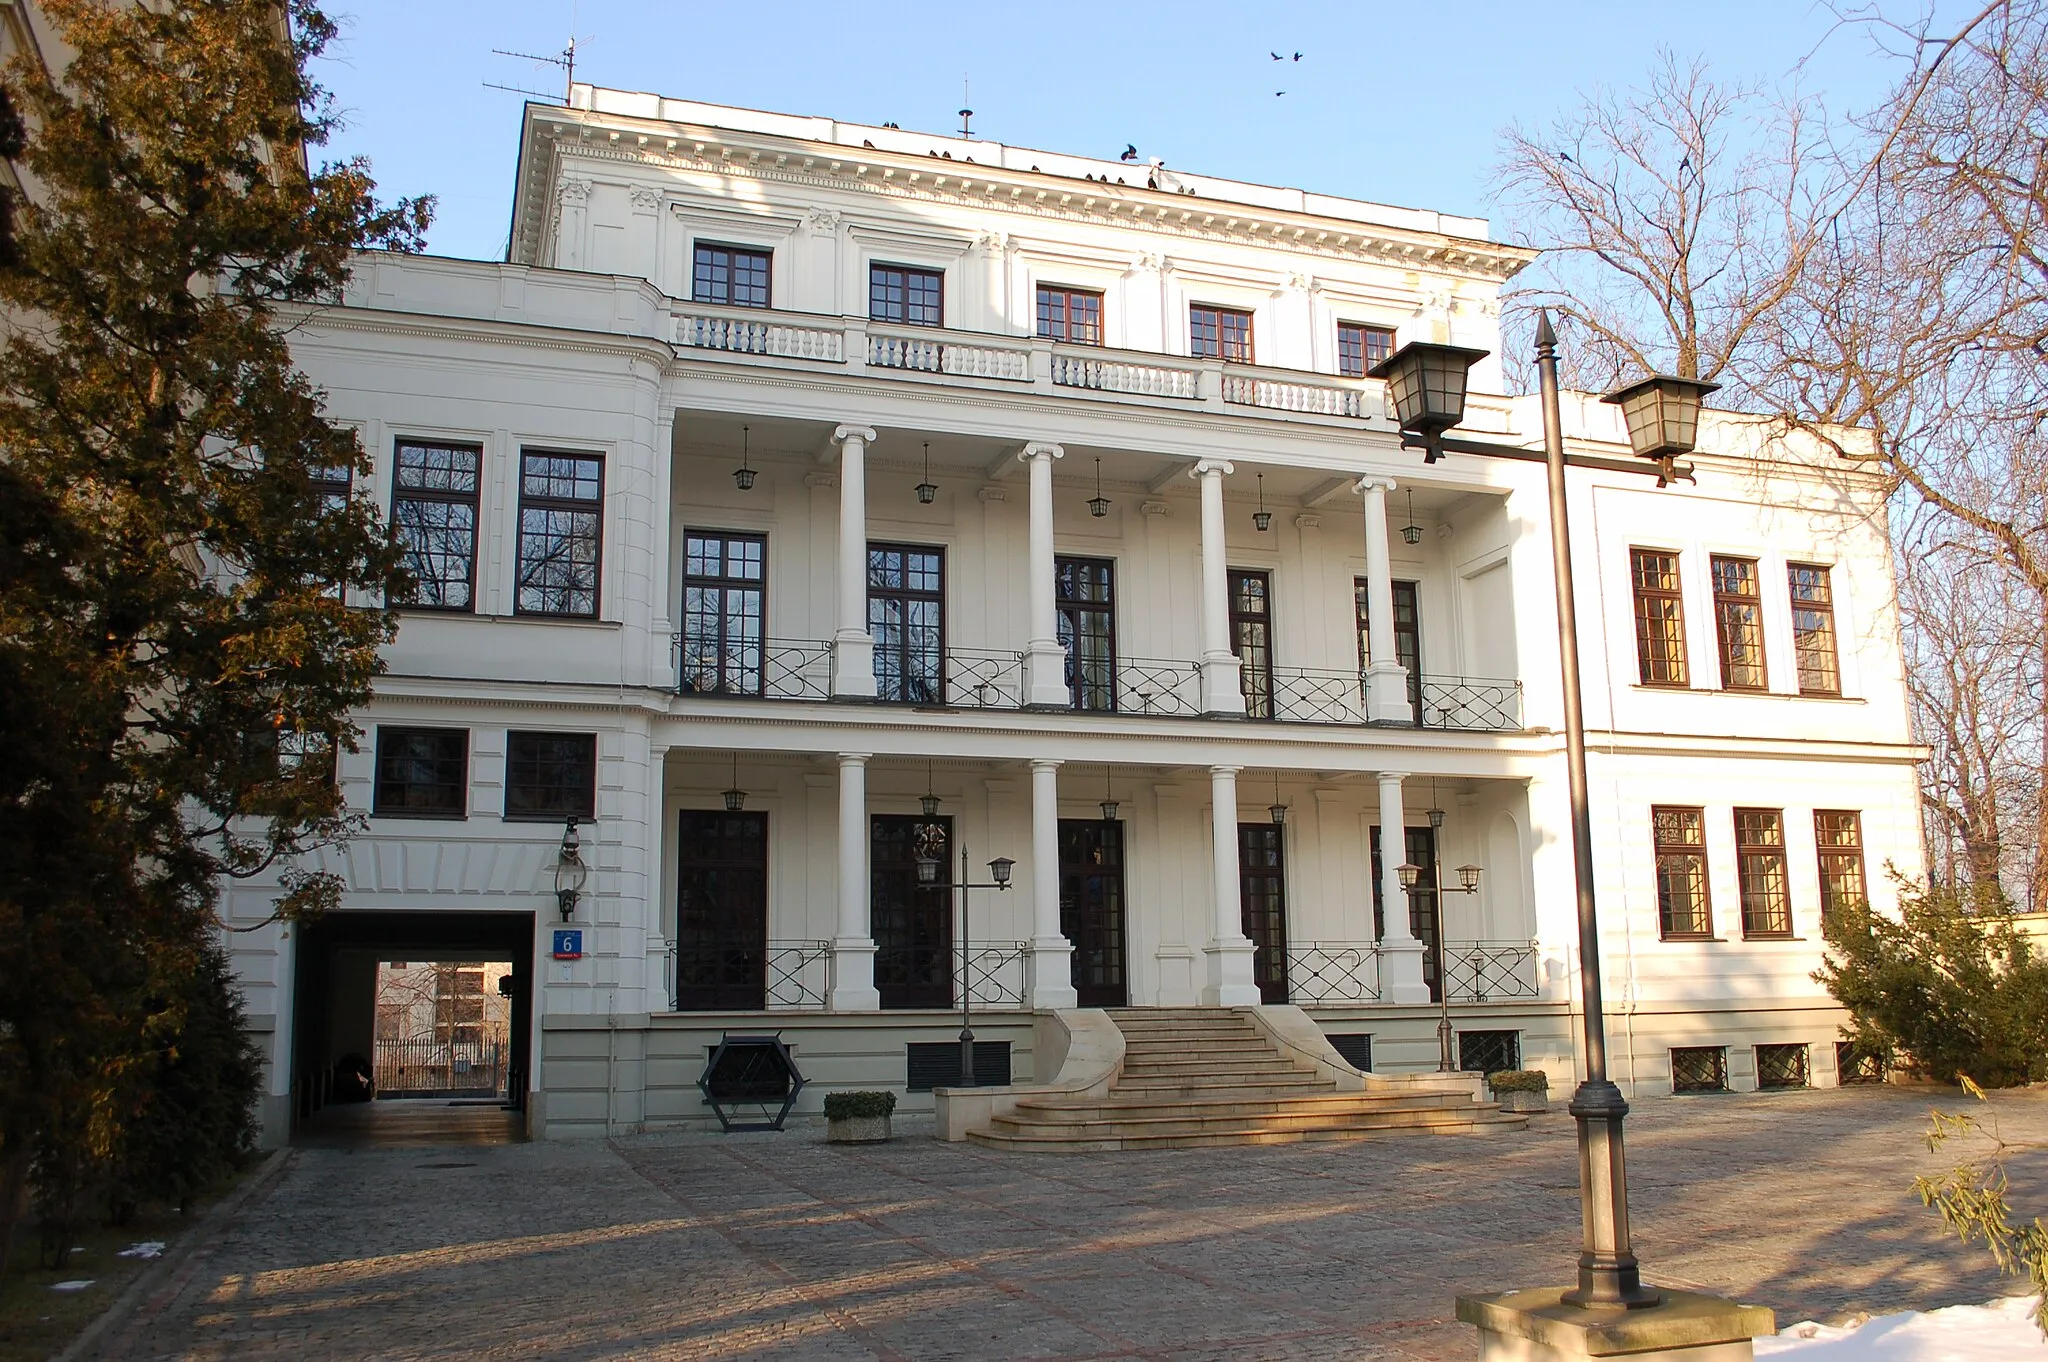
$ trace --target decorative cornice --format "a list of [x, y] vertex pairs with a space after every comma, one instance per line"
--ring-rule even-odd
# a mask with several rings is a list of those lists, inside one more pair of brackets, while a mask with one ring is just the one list
[[659, 190], [643, 186], [629, 187], [629, 199], [632, 206], [636, 211], [651, 213], [658, 211], [663, 196]]
[[[930, 163], [905, 153], [814, 143], [582, 110], [534, 109], [527, 130], [535, 155], [524, 159], [543, 185], [564, 150], [588, 159], [659, 168], [694, 170], [745, 178], [938, 202], [999, 208], [1006, 213], [1068, 221], [1111, 221], [1183, 238], [1253, 244], [1406, 269], [1431, 268], [1447, 274], [1499, 283], [1536, 258], [1537, 251], [1501, 243], [1127, 186], [1108, 186], [1061, 176], [953, 161]], [[597, 141], [607, 126], [636, 130], [658, 126], [664, 133]], [[533, 244], [532, 223], [521, 227], [521, 238]]]

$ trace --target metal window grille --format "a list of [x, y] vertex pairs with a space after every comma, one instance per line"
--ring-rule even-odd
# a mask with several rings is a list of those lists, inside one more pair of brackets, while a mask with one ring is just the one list
[[1829, 567], [1819, 565], [1788, 563], [1788, 583], [1792, 606], [1795, 652], [1800, 693], [1813, 695], [1839, 695], [1841, 690]]
[[1364, 1072], [1371, 1072], [1373, 1059], [1372, 1044], [1373, 1036], [1368, 1033], [1336, 1033], [1327, 1036], [1332, 1047], [1354, 1068]]
[[1734, 809], [1733, 814], [1736, 838], [1743, 935], [1747, 938], [1790, 937], [1792, 930], [1782, 812], [1776, 809]]
[[373, 814], [412, 817], [463, 817], [466, 813], [468, 730], [378, 727], [376, 745], [376, 779], [373, 800]]
[[1519, 1032], [1511, 1030], [1493, 1031], [1459, 1031], [1458, 1036], [1459, 1069], [1469, 1072], [1493, 1073], [1521, 1068]]
[[1809, 1050], [1807, 1045], [1799, 1043], [1757, 1044], [1755, 1053], [1758, 1087], [1765, 1089], [1805, 1088], [1810, 1086]]
[[[960, 1078], [960, 1044], [956, 1042], [911, 1042], [906, 1045], [907, 1091], [928, 1092], [937, 1087], [957, 1086]], [[1011, 1082], [1011, 1041], [974, 1041], [975, 1086], [1004, 1086]]]
[[772, 253], [766, 251], [698, 242], [694, 249], [692, 298], [698, 302], [758, 308], [769, 308]]
[[1727, 1051], [1725, 1047], [1681, 1047], [1670, 1050], [1673, 1090], [1677, 1093], [1722, 1092], [1727, 1090]]
[[1710, 560], [1717, 638], [1722, 685], [1729, 690], [1766, 690], [1767, 684], [1757, 564], [1755, 560], [1715, 555]]
[[400, 440], [395, 447], [392, 511], [392, 529], [406, 569], [414, 579], [410, 594], [391, 602], [412, 608], [473, 611], [481, 452], [480, 448]]
[[1707, 892], [1707, 871], [1702, 808], [1653, 807], [1652, 813], [1660, 934], [1664, 939], [1695, 939], [1711, 937], [1711, 921]]
[[598, 456], [522, 451], [518, 528], [515, 608], [518, 613], [591, 617], [597, 616], [601, 550], [602, 460]]
[[1678, 554], [1644, 549], [1631, 549], [1631, 575], [1640, 681], [1644, 684], [1683, 687], [1689, 684], [1685, 648], [1682, 593]]
[[596, 771], [596, 738], [595, 734], [521, 732], [513, 731], [507, 735], [504, 817], [508, 819], [542, 819], [557, 821], [565, 817], [594, 818]]
[[1837, 1041], [1836, 1046], [1836, 1059], [1839, 1085], [1881, 1085], [1885, 1081], [1887, 1067], [1883, 1055], [1862, 1052], [1851, 1041]]

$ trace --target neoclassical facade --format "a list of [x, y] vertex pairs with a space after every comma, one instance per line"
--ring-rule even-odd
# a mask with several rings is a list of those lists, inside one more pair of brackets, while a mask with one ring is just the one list
[[[1408, 338], [1484, 348], [1466, 428], [1502, 443], [1537, 443], [1534, 401], [1501, 395], [1497, 292], [1530, 253], [1490, 241], [1483, 221], [962, 139], [576, 87], [570, 107], [527, 107], [508, 262], [366, 257], [342, 303], [302, 320], [296, 354], [376, 460], [362, 495], [391, 515], [420, 582], [340, 780], [366, 831], [329, 861], [350, 887], [331, 924], [239, 935], [237, 968], [273, 1050], [270, 1127], [280, 1134], [354, 1035], [349, 960], [409, 948], [482, 951], [467, 923], [513, 954], [534, 1131], [562, 1136], [708, 1118], [696, 1081], [722, 1034], [779, 1032], [810, 1080], [800, 1110], [835, 1086], [893, 1086], [918, 1110], [956, 1033], [963, 985], [995, 1072], [1034, 1078], [1033, 1015], [1078, 1007], [1299, 1006], [1362, 1068], [1433, 1070], [1445, 1003], [1465, 1064], [1540, 1066], [1570, 1084], [1577, 966], [1549, 530], [1541, 464], [1404, 452], [1369, 366]], [[1812, 980], [1826, 901], [1892, 892], [1883, 868], [1920, 869], [1913, 760], [1880, 485], [1857, 467], [1730, 417], [1705, 423], [1694, 484], [1581, 468], [1570, 477], [1614, 1074], [1628, 1091], [1837, 1082], [1838, 1010]], [[1572, 448], [1626, 461], [1615, 409], [1566, 394]], [[564, 922], [557, 874], [571, 817], [587, 874]], [[228, 911], [252, 923], [268, 910], [261, 887], [234, 890]], [[554, 929], [580, 931], [580, 957], [556, 959]]]

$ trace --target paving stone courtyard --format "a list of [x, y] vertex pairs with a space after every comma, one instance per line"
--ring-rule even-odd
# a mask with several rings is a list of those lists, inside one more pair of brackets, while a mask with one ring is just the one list
[[[931, 1141], [928, 1125], [899, 1123], [899, 1140], [880, 1147], [827, 1146], [819, 1127], [762, 1135], [655, 1134], [598, 1142], [431, 1148], [299, 1148], [272, 1184], [223, 1221], [99, 1352], [103, 1358], [316, 1361], [371, 1358], [1176, 1359], [1468, 1359], [1476, 1337], [1450, 1317], [1455, 1293], [1564, 1281], [1577, 1249], [1576, 1161], [1570, 1118], [1553, 1113], [1522, 1133], [1485, 1138], [1413, 1137], [1370, 1143], [1060, 1156], [998, 1152]], [[1979, 1253], [1951, 1242], [1909, 1189], [1913, 1174], [1943, 1166], [1921, 1143], [1930, 1106], [1975, 1107], [1937, 1091], [1855, 1090], [1641, 1100], [1629, 1127], [1637, 1247], [1651, 1279], [1774, 1306], [1782, 1321], [1986, 1300], [2007, 1290]], [[1991, 1108], [2007, 1138], [2048, 1141], [2048, 1091], [2002, 1095]], [[2022, 1194], [2048, 1187], [2038, 1163], [2014, 1177]]]

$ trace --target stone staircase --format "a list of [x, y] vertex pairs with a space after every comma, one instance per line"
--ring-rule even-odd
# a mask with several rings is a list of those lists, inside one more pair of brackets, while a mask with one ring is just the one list
[[1120, 1073], [1104, 1095], [1045, 1094], [1027, 1097], [966, 1138], [985, 1146], [1020, 1150], [1084, 1151], [1361, 1140], [1406, 1133], [1484, 1134], [1524, 1129], [1528, 1122], [1453, 1086], [1430, 1088], [1421, 1077], [1368, 1078], [1365, 1090], [1344, 1090], [1331, 1078], [1292, 1058], [1242, 1009], [1112, 1009], [1109, 1014], [1124, 1038], [1125, 1052]]

